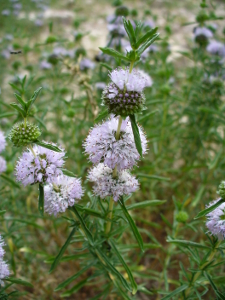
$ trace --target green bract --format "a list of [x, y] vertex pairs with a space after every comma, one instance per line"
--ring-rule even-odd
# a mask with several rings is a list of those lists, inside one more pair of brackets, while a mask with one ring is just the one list
[[41, 134], [41, 132], [38, 126], [30, 123], [27, 123], [25, 127], [25, 125], [22, 121], [21, 123], [18, 123], [13, 126], [9, 134], [9, 138], [15, 147], [26, 146], [36, 141]]

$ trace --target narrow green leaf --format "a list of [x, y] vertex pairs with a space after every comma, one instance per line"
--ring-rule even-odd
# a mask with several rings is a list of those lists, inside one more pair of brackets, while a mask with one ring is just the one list
[[144, 208], [150, 206], [156, 206], [164, 204], [167, 201], [165, 200], [148, 200], [141, 202], [137, 203], [127, 206], [127, 210], [130, 210], [138, 208]]
[[221, 148], [215, 156], [213, 160], [209, 163], [208, 162], [208, 166], [209, 170], [210, 170], [216, 167], [217, 164], [220, 158], [223, 153], [223, 148]]
[[22, 107], [21, 107], [16, 103], [10, 103], [11, 108], [12, 107], [20, 113], [21, 113], [22, 117], [25, 118], [26, 117], [26, 113]]
[[49, 274], [53, 272], [53, 271], [58, 265], [61, 260], [62, 257], [64, 253], [69, 245], [72, 238], [74, 234], [77, 229], [78, 228], [74, 227], [71, 232], [65, 243], [60, 250], [58, 254], [54, 260], [54, 262], [53, 262], [49, 271]]
[[194, 218], [196, 219], [200, 218], [206, 215], [217, 208], [219, 206], [223, 203], [225, 202], [225, 199], [221, 199], [218, 201], [213, 205], [205, 209], [198, 213], [198, 215]]
[[162, 181], [168, 181], [172, 180], [170, 178], [154, 175], [150, 175], [138, 173], [137, 176], [141, 178], [145, 178], [150, 179]]
[[4, 215], [6, 212], [6, 210], [1, 210], [0, 213], [0, 215]]
[[58, 147], [56, 146], [43, 141], [37, 140], [33, 142], [38, 145], [51, 150], [57, 152], [62, 152], [62, 150]]
[[111, 56], [117, 59], [122, 59], [126, 61], [130, 61], [126, 56], [120, 53], [112, 48], [110, 48], [104, 47], [106, 48], [99, 47], [99, 48], [103, 53]]
[[144, 251], [143, 241], [141, 236], [135, 224], [135, 223], [132, 218], [129, 214], [124, 203], [123, 198], [122, 196], [120, 200], [119, 198], [119, 204], [120, 204], [124, 214], [126, 218], [129, 223], [135, 237], [141, 250]]
[[142, 157], [142, 147], [140, 135], [139, 129], [137, 124], [136, 121], [135, 115], [134, 114], [129, 116], [131, 122], [133, 134], [134, 136], [135, 143], [137, 150], [141, 157]]
[[195, 207], [201, 199], [203, 194], [205, 190], [205, 185], [201, 185], [196, 195], [191, 204], [192, 207]]
[[14, 93], [14, 95], [25, 111], [26, 111], [26, 104], [24, 100], [23, 100], [21, 96], [16, 93]]
[[97, 217], [98, 217], [102, 219], [106, 219], [106, 217], [99, 212], [95, 210], [87, 208], [83, 206], [76, 204], [75, 205], [77, 209], [82, 211], [86, 213], [85, 214], [91, 215]]
[[130, 41], [131, 46], [134, 47], [136, 43], [136, 41], [135, 32], [133, 27], [130, 21], [131, 20], [125, 20], [127, 19], [123, 17], [122, 16], [123, 20], [124, 27], [126, 31]]
[[225, 296], [222, 295], [218, 290], [211, 277], [205, 270], [203, 273], [204, 275], [209, 281], [211, 285], [211, 286], [213, 289], [218, 298], [218, 300], [225, 300]]
[[11, 277], [7, 278], [4, 279], [4, 280], [9, 282], [25, 286], [29, 287], [33, 287], [34, 286], [30, 283], [24, 280], [19, 279]]
[[94, 246], [94, 243], [93, 238], [91, 233], [87, 227], [82, 217], [75, 206], [74, 206], [70, 208], [74, 213], [79, 221], [83, 230], [84, 230], [86, 237], [88, 240], [90, 244], [90, 245]]
[[156, 40], [159, 35], [157, 32], [156, 34], [154, 34], [152, 38], [143, 44], [137, 51], [138, 55], [140, 56], [152, 43]]
[[39, 94], [42, 89], [42, 87], [39, 87], [38, 89], [34, 91], [34, 93], [31, 98], [27, 103], [28, 109], [28, 111], [33, 104], [37, 98]]
[[70, 284], [70, 283], [76, 279], [92, 266], [95, 262], [94, 263], [92, 262], [93, 263], [89, 264], [83, 268], [78, 272], [74, 275], [69, 278], [57, 286], [57, 288], [53, 291], [58, 291]]
[[17, 188], [20, 188], [20, 185], [18, 184], [12, 179], [6, 175], [2, 173], [1, 175], [0, 173], [0, 177], [1, 177], [8, 182], [13, 186]]
[[203, 245], [199, 243], [194, 242], [186, 240], [171, 239], [170, 236], [167, 240], [167, 242], [171, 243], [184, 247], [188, 247], [192, 246], [190, 247], [198, 248], [209, 249], [209, 247], [205, 245]]
[[104, 67], [111, 72], [112, 71], [112, 67], [111, 67], [107, 64], [102, 62], [99, 64], [103, 67]]
[[95, 122], [99, 122], [106, 118], [109, 114], [108, 109], [103, 110], [105, 111], [100, 112], [100, 114], [95, 118]]
[[39, 186], [39, 203], [38, 205], [39, 211], [42, 217], [44, 214], [44, 188], [40, 183]]
[[185, 284], [181, 286], [177, 288], [177, 289], [170, 293], [166, 296], [161, 299], [162, 300], [168, 300], [172, 298], [174, 296], [180, 293], [186, 289], [188, 288], [188, 284]]
[[10, 83], [8, 84], [14, 89], [20, 92], [21, 94], [23, 91], [23, 90], [15, 85], [16, 84]]
[[102, 250], [99, 249], [101, 248], [96, 248], [96, 250], [95, 251], [98, 256], [100, 260], [109, 272], [116, 277], [123, 286], [128, 290], [132, 292], [132, 289], [124, 278], [121, 274], [111, 263], [109, 259]]
[[60, 297], [68, 297], [72, 295], [72, 294], [77, 292], [79, 290], [85, 285], [88, 280], [88, 278], [85, 279], [81, 281], [69, 290], [61, 294]]
[[147, 119], [150, 119], [148, 118], [156, 113], [159, 113], [159, 109], [155, 109], [157, 110], [154, 110], [146, 114], [141, 117], [138, 118], [138, 121], [141, 122]]
[[150, 30], [140, 38], [137, 42], [135, 46], [137, 50], [143, 43], [144, 43], [148, 40], [152, 38], [155, 33], [157, 32], [158, 28], [159, 27], [155, 27], [155, 28]]
[[72, 172], [66, 169], [61, 169], [64, 175], [68, 176], [69, 177], [76, 177], [76, 175]]
[[17, 115], [17, 113], [13, 112], [9, 112], [7, 113], [8, 112], [0, 114], [0, 119], [3, 118], [9, 117]]
[[132, 287], [133, 289], [132, 293], [133, 295], [136, 294], [137, 290], [137, 285], [129, 268], [123, 258], [120, 254], [115, 245], [113, 241], [111, 240], [110, 239], [110, 244], [114, 251], [124, 268], [127, 273], [128, 276]]

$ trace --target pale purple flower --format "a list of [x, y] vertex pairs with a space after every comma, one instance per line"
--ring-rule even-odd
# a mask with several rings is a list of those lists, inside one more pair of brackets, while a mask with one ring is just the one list
[[4, 284], [3, 280], [9, 276], [10, 274], [9, 268], [8, 265], [3, 259], [5, 252], [3, 248], [3, 247], [5, 244], [0, 234], [0, 285], [4, 285]]
[[6, 9], [1, 11], [3, 12], [1, 13], [3, 16], [7, 16], [10, 15], [10, 10]]
[[148, 74], [142, 70], [139, 70], [139, 72], [142, 76], [144, 79], [145, 77], [146, 87], [151, 87], [153, 83], [151, 78], [149, 74]]
[[81, 60], [80, 63], [80, 70], [93, 69], [94, 69], [95, 65], [95, 63], [90, 60], [91, 59], [85, 58]]
[[93, 190], [94, 194], [104, 200], [107, 197], [113, 197], [114, 201], [118, 201], [121, 196], [125, 195], [129, 195], [137, 190], [139, 186], [138, 180], [127, 171], [125, 170], [118, 172], [117, 177], [113, 179], [113, 170], [101, 163], [89, 170], [88, 180], [94, 183]]
[[213, 37], [213, 34], [211, 30], [205, 27], [196, 27], [194, 30], [194, 38], [197, 43], [198, 41], [198, 43], [203, 45], [207, 44], [209, 39]]
[[44, 194], [45, 202], [44, 206], [45, 212], [46, 212], [51, 215], [55, 215], [55, 216], [59, 213], [63, 213], [69, 206], [73, 206], [74, 204], [76, 199], [81, 199], [83, 192], [80, 179], [75, 178], [66, 176], [64, 175], [60, 175], [62, 176], [57, 177], [53, 184], [51, 183], [45, 186], [44, 187]]
[[10, 34], [7, 34], [3, 37], [7, 40], [10, 41], [14, 39], [14, 36]]
[[103, 82], [97, 82], [95, 85], [96, 89], [103, 90], [106, 86], [107, 85]]
[[16, 3], [13, 5], [13, 9], [16, 10], [21, 10], [22, 8], [22, 4], [20, 3]]
[[74, 57], [74, 50], [68, 50], [62, 47], [55, 47], [53, 51], [53, 55], [54, 54], [58, 56], [65, 56]]
[[34, 23], [35, 25], [35, 26], [39, 27], [43, 26], [44, 22], [43, 24], [43, 20], [39, 19], [36, 19]]
[[151, 29], [155, 27], [155, 24], [153, 20], [148, 20], [144, 21], [144, 27], [149, 27]]
[[10, 58], [10, 51], [8, 49], [4, 49], [3, 51], [2, 49], [1, 55], [3, 58], [8, 59]]
[[44, 61], [41, 61], [40, 66], [40, 68], [44, 70], [51, 69], [52, 68], [52, 64], [46, 61], [46, 60], [42, 60]]
[[126, 32], [123, 25], [121, 24], [116, 23], [112, 24], [108, 24], [107, 27], [110, 33], [113, 35], [122, 37], [126, 35]]
[[30, 149], [28, 149], [23, 153], [21, 158], [18, 161], [16, 167], [16, 174], [17, 180], [21, 182], [25, 186], [30, 184], [39, 183], [46, 183], [44, 182], [50, 183], [54, 182], [55, 178], [60, 175], [62, 175], [61, 167], [63, 166], [65, 153], [61, 148], [62, 152], [56, 152], [40, 146], [35, 145], [33, 148], [34, 154], [35, 152], [36, 158]]
[[[225, 237], [225, 203], [222, 203], [222, 204], [208, 214], [206, 215], [207, 219], [206, 226], [212, 235], [217, 236], [219, 240], [223, 240]], [[213, 205], [219, 201], [221, 199], [218, 199], [213, 201], [206, 207], [209, 207]]]
[[[109, 120], [100, 125], [97, 125], [91, 130], [84, 143], [85, 153], [89, 155], [90, 161], [95, 164], [102, 162], [109, 167], [113, 169], [117, 165], [118, 170], [131, 169], [141, 157], [137, 151], [132, 130], [131, 124], [128, 117], [127, 119], [122, 121], [120, 137], [117, 141], [115, 137], [118, 125], [118, 118], [112, 117]], [[147, 150], [147, 141], [144, 133], [140, 126], [139, 129], [142, 145], [142, 150], [144, 155]]]
[[5, 149], [6, 145], [6, 140], [4, 135], [2, 131], [0, 131], [0, 152], [1, 152]]
[[[139, 70], [133, 69], [131, 73], [129, 73], [129, 68], [124, 69], [120, 68], [115, 70], [114, 70], [110, 73], [110, 77], [112, 81], [116, 86], [118, 88], [121, 90], [125, 90], [130, 92], [132, 91], [136, 92], [141, 93], [148, 83], [146, 80], [146, 77], [142, 75], [142, 74]], [[109, 96], [113, 98], [114, 94], [117, 95], [118, 91], [114, 90], [113, 89], [111, 96]]]
[[208, 45], [206, 48], [207, 51], [211, 54], [221, 56], [221, 57], [225, 57], [225, 45], [222, 43], [215, 40], [212, 40]]
[[7, 166], [6, 162], [4, 158], [0, 156], [0, 174], [6, 171], [7, 167]]

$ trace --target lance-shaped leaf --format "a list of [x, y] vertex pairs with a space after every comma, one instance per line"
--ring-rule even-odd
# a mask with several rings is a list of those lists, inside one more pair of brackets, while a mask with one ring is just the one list
[[157, 31], [158, 29], [158, 27], [155, 28], [150, 30], [140, 38], [137, 42], [135, 46], [136, 46], [136, 50], [137, 49], [144, 43], [148, 40], [150, 40]]
[[95, 122], [99, 122], [106, 118], [109, 114], [108, 109], [103, 110], [95, 119]]
[[60, 290], [68, 285], [73, 281], [79, 277], [81, 275], [93, 265], [96, 263], [95, 261], [93, 262], [90, 264], [89, 264], [84, 267], [78, 272], [72, 276], [67, 279], [63, 282], [57, 286], [57, 288], [53, 291], [57, 291]]
[[62, 297], [68, 297], [79, 290], [85, 285], [88, 280], [88, 278], [85, 279], [81, 281], [69, 290], [65, 292], [60, 295]]
[[167, 240], [167, 242], [175, 244], [179, 246], [186, 247], [186, 248], [188, 247], [201, 248], [208, 249], [211, 248], [205, 245], [202, 245], [202, 244], [186, 240], [183, 240], [173, 239], [169, 237]]
[[74, 227], [70, 234], [65, 243], [60, 250], [58, 254], [54, 260], [49, 271], [49, 274], [52, 273], [55, 268], [56, 268], [60, 261], [64, 253], [69, 245], [72, 238], [74, 234], [77, 229], [78, 228]]
[[188, 288], [188, 284], [185, 284], [181, 286], [176, 289], [161, 299], [162, 300], [167, 300], [172, 299], [172, 297], [182, 292]]
[[132, 273], [126, 263], [123, 258], [120, 254], [120, 253], [117, 249], [113, 241], [111, 240], [110, 239], [110, 244], [115, 253], [122, 264], [127, 273], [133, 289], [132, 293], [135, 294], [136, 294], [137, 290], [137, 285], [133, 277]]
[[141, 250], [144, 251], [144, 247], [142, 238], [137, 228], [135, 223], [132, 218], [129, 214], [124, 203], [123, 198], [124, 197], [121, 197], [118, 202], [120, 203], [118, 204], [120, 204], [123, 211], [124, 215], [129, 223], [135, 237]]
[[121, 274], [111, 263], [109, 259], [105, 254], [100, 248], [96, 248], [96, 250], [95, 251], [101, 262], [105, 267], [107, 271], [116, 277], [119, 281], [127, 290], [132, 292], [132, 289], [124, 278]]
[[132, 205], [127, 206], [127, 210], [130, 210], [140, 208], [144, 208], [150, 206], [156, 206], [164, 204], [167, 201], [165, 200], [148, 200], [141, 202], [132, 204]]
[[44, 188], [42, 184], [39, 184], [39, 201], [38, 205], [39, 211], [42, 216], [44, 215]]
[[35, 91], [34, 92], [34, 93], [31, 98], [27, 103], [28, 111], [30, 108], [33, 104], [37, 98], [39, 94], [42, 89], [42, 87], [40, 87]]
[[12, 107], [20, 113], [21, 113], [21, 114], [24, 119], [27, 115], [25, 110], [20, 106], [16, 103], [10, 103], [11, 108]]
[[159, 35], [158, 33], [157, 33], [153, 35], [151, 39], [146, 41], [137, 51], [138, 55], [141, 55], [152, 43], [156, 40]]
[[54, 145], [44, 142], [44, 141], [37, 140], [33, 142], [38, 145], [51, 150], [57, 152], [62, 152], [62, 150], [58, 147]]
[[130, 41], [130, 43], [132, 47], [135, 47], [136, 42], [136, 38], [134, 29], [130, 21], [131, 20], [127, 20], [123, 17], [122, 16], [123, 20], [124, 27], [126, 31]]
[[12, 185], [17, 188], [21, 188], [19, 187], [21, 186], [12, 179], [3, 173], [1, 175], [0, 173], [0, 177], [7, 181], [8, 182]]
[[110, 48], [104, 47], [106, 48], [99, 47], [99, 48], [103, 53], [111, 56], [117, 59], [122, 59], [126, 61], [130, 61], [129, 58], [122, 54], [112, 48]]
[[61, 169], [64, 175], [68, 176], [69, 177], [76, 177], [76, 175], [72, 172], [66, 169]]
[[73, 207], [69, 208], [73, 211], [77, 218], [80, 223], [81, 226], [85, 234], [85, 235], [89, 242], [91, 246], [94, 246], [94, 243], [93, 238], [91, 233], [87, 227], [84, 220], [74, 205]]
[[24, 100], [23, 100], [21, 96], [16, 93], [14, 93], [15, 96], [18, 101], [21, 105], [26, 112], [26, 104]]
[[198, 213], [198, 215], [194, 218], [196, 219], [200, 218], [206, 215], [217, 208], [219, 206], [223, 203], [225, 202], [225, 199], [220, 198], [222, 199], [219, 200], [213, 205], [205, 209]]
[[33, 287], [34, 286], [30, 283], [24, 280], [18, 279], [19, 278], [8, 277], [10, 278], [5, 278], [4, 280], [9, 282], [25, 286], [29, 287]]
[[133, 133], [134, 137], [134, 139], [137, 150], [141, 157], [142, 157], [142, 148], [140, 134], [138, 126], [136, 122], [136, 119], [134, 113], [133, 115], [129, 115], [129, 116], [131, 123]]

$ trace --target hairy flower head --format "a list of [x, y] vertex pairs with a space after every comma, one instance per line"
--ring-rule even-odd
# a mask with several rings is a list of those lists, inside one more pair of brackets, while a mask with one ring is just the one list
[[0, 156], [0, 174], [6, 171], [7, 167], [7, 166], [6, 162], [4, 158]]
[[59, 213], [65, 212], [65, 211], [69, 206], [73, 206], [75, 202], [76, 199], [81, 199], [83, 192], [80, 179], [75, 178], [66, 176], [65, 175], [61, 175], [56, 178], [54, 182], [49, 184], [44, 187], [44, 195], [45, 201], [44, 208], [47, 213], [51, 215], [55, 215], [55, 216]]
[[145, 87], [149, 86], [149, 80], [144, 73], [134, 69], [130, 74], [128, 68], [124, 69], [120, 68], [115, 70], [110, 73], [111, 83], [107, 86], [103, 92], [103, 102], [108, 108], [109, 112], [118, 115], [127, 116], [141, 111], [144, 107], [145, 98], [143, 92]]
[[50, 183], [54, 181], [56, 177], [62, 174], [61, 168], [64, 163], [64, 159], [65, 153], [63, 149], [62, 152], [56, 152], [45, 148], [40, 146], [34, 145], [33, 149], [35, 156], [29, 148], [27, 151], [24, 151], [21, 157], [18, 161], [16, 167], [16, 174], [17, 180], [21, 182], [25, 186], [31, 184], [38, 183], [42, 183], [42, 184], [46, 182]]
[[[118, 125], [118, 118], [112, 116], [109, 120], [100, 125], [97, 125], [91, 130], [84, 143], [85, 151], [89, 156], [91, 162], [95, 164], [102, 162], [109, 167], [113, 169], [117, 165], [118, 170], [130, 169], [135, 165], [136, 161], [140, 159], [140, 156], [136, 148], [136, 147], [129, 117], [122, 121], [120, 136], [119, 140], [116, 139], [116, 133]], [[144, 155], [147, 150], [147, 142], [146, 137], [141, 127], [139, 129], [142, 145], [142, 151]]]
[[0, 152], [1, 152], [5, 149], [6, 145], [6, 140], [4, 135], [2, 131], [0, 131]]
[[[222, 203], [222, 204], [212, 211], [206, 215], [207, 219], [206, 226], [212, 235], [216, 236], [220, 240], [224, 239], [225, 237], [225, 203]], [[206, 207], [209, 207], [213, 205], [219, 201], [221, 199], [218, 199], [213, 201]]]
[[105, 199], [107, 197], [113, 197], [114, 201], [118, 201], [119, 197], [124, 195], [128, 195], [136, 191], [139, 187], [138, 180], [127, 171], [125, 170], [118, 172], [117, 177], [113, 179], [113, 170], [102, 163], [100, 163], [89, 171], [88, 177], [89, 181], [94, 182], [93, 191], [96, 196], [100, 196], [101, 199]]

